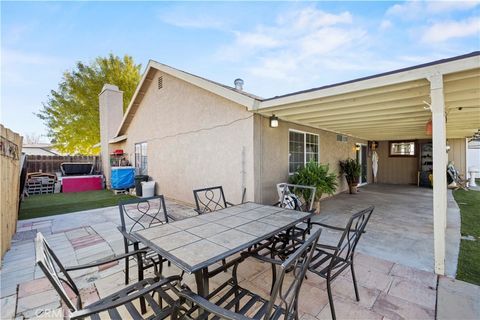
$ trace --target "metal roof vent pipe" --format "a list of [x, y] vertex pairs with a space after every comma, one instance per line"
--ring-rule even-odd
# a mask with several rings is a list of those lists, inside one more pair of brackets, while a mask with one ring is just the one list
[[242, 79], [238, 78], [234, 80], [235, 89], [241, 91], [243, 91], [243, 87], [244, 81]]

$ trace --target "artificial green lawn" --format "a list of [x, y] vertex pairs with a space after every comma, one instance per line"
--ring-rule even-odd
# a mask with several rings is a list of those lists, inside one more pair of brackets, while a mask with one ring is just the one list
[[127, 195], [116, 195], [112, 192], [108, 190], [99, 190], [97, 191], [92, 191], [69, 193], [65, 193], [38, 195], [33, 195], [23, 200], [20, 205], [19, 219], [21, 220], [48, 216], [105, 207], [114, 206], [121, 200], [133, 198], [133, 196]]
[[457, 279], [475, 284], [480, 286], [480, 192], [472, 190], [468, 191], [462, 190], [458, 190], [453, 193], [454, 197], [460, 208], [461, 214], [461, 232], [462, 236], [471, 236], [475, 237], [476, 241], [465, 240], [461, 240], [460, 250], [457, 271]]

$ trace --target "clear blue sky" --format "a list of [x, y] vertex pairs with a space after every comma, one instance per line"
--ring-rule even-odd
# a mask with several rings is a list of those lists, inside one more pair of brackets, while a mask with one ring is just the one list
[[238, 77], [245, 80], [245, 90], [263, 97], [268, 97], [346, 80], [480, 50], [480, 31], [479, 2], [216, 2], [212, 3], [186, 2], [1, 2], [1, 123], [22, 134], [46, 134], [46, 129], [34, 113], [40, 109], [52, 89], [56, 89], [64, 71], [72, 68], [78, 60], [87, 62], [110, 53], [120, 55], [129, 54], [144, 67], [150, 59], [229, 85]]

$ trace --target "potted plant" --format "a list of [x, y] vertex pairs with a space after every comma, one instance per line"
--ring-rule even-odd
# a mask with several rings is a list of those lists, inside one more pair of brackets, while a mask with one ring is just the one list
[[340, 169], [340, 174], [346, 175], [345, 176], [346, 180], [348, 184], [350, 194], [358, 193], [357, 192], [357, 187], [359, 182], [359, 178], [361, 173], [361, 167], [357, 160], [356, 160], [349, 158], [348, 159], [339, 161]]
[[[320, 210], [320, 200], [323, 194], [325, 193], [333, 195], [337, 186], [337, 179], [335, 173], [329, 171], [329, 166], [316, 163], [315, 161], [311, 160], [305, 166], [297, 170], [294, 175], [289, 178], [289, 183], [299, 185], [312, 186], [316, 188], [313, 207], [318, 214]], [[304, 197], [302, 199], [310, 199], [312, 190], [306, 189], [299, 189], [296, 191], [298, 196]]]

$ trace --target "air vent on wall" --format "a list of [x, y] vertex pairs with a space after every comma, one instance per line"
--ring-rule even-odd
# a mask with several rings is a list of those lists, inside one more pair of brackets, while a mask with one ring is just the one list
[[163, 77], [161, 76], [159, 77], [158, 78], [158, 89], [162, 89], [163, 87]]
[[337, 141], [340, 142], [348, 142], [348, 137], [344, 135], [337, 134]]

